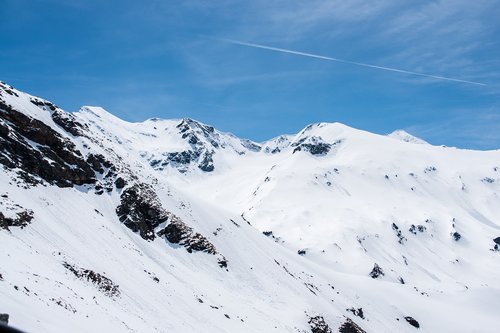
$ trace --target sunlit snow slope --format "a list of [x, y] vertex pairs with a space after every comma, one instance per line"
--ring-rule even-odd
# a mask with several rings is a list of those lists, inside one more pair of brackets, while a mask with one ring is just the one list
[[1, 82], [0, 86], [0, 314], [9, 314], [8, 324], [29, 332], [343, 332], [495, 332], [500, 326], [500, 151], [483, 152], [433, 146], [400, 130], [384, 137], [334, 123], [311, 124], [296, 135], [284, 135], [260, 144], [236, 137], [190, 119], [169, 120], [151, 119], [141, 123], [128, 123], [97, 107], [84, 107], [77, 113], [67, 113], [50, 102], [24, 93]]

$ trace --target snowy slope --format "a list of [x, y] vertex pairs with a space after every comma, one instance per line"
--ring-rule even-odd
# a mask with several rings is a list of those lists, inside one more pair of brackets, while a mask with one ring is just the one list
[[418, 144], [428, 144], [426, 141], [414, 136], [403, 130], [396, 130], [386, 136], [406, 142]]
[[480, 152], [418, 144], [357, 130], [338, 123], [314, 123], [295, 135], [285, 135], [261, 144], [238, 138], [190, 119], [169, 120], [151, 119], [141, 123], [128, 123], [97, 107], [83, 107], [78, 113], [67, 113], [48, 101], [25, 94], [3, 83], [0, 87], [0, 200], [0, 313], [10, 314], [9, 324], [33, 332], [321, 332], [491, 332], [499, 325], [500, 274], [499, 253], [495, 240], [500, 234], [500, 151]]

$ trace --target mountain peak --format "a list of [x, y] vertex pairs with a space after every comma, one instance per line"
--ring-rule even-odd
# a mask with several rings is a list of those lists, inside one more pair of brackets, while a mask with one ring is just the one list
[[387, 136], [398, 140], [410, 143], [419, 144], [427, 144], [429, 143], [424, 140], [419, 138], [405, 131], [406, 130], [398, 129], [400, 130], [396, 130], [389, 134]]

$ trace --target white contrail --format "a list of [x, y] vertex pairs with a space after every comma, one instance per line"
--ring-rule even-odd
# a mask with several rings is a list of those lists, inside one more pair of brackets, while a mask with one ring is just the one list
[[426, 77], [443, 80], [465, 83], [483, 86], [486, 86], [486, 84], [477, 82], [435, 75], [421, 73], [399, 69], [381, 66], [341, 59], [325, 56], [302, 52], [286, 49], [251, 43], [228, 39], [216, 39], [218, 40], [234, 44], [269, 50], [274, 51], [281, 52], [303, 56], [326, 60], [333, 61], [360, 66], [378, 69], [395, 72]]

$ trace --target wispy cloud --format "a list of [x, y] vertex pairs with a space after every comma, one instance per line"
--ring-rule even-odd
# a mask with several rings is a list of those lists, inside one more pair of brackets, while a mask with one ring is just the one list
[[456, 110], [451, 114], [446, 122], [438, 122], [422, 123], [407, 127], [406, 130], [435, 144], [446, 144], [446, 142], [457, 142], [461, 147], [473, 149], [500, 149], [500, 113], [498, 109], [489, 109], [468, 109]]

